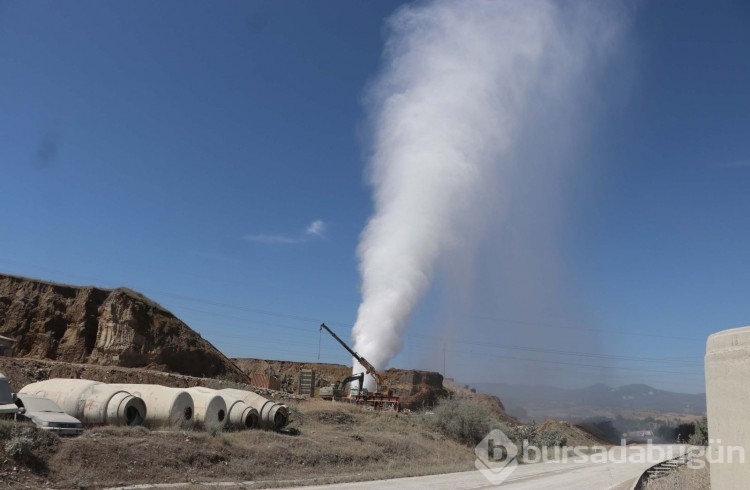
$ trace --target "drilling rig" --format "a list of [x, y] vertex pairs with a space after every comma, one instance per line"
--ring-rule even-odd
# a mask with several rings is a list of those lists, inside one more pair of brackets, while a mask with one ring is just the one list
[[365, 370], [367, 374], [373, 377], [376, 383], [376, 388], [375, 392], [370, 392], [366, 389], [362, 389], [362, 381], [360, 381], [359, 390], [351, 390], [349, 395], [348, 400], [358, 405], [375, 410], [387, 410], [400, 411], [400, 398], [389, 389], [383, 385], [383, 378], [370, 362], [365, 359], [352, 349], [328, 327], [323, 322], [320, 326], [320, 333], [324, 329], [355, 358]]

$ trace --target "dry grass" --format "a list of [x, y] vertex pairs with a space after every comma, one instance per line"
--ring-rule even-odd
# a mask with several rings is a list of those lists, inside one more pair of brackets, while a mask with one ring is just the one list
[[708, 464], [703, 458], [701, 461], [706, 464], [701, 468], [691, 468], [686, 466], [679, 469], [667, 476], [647, 482], [646, 490], [710, 490], [710, 477]]
[[[275, 486], [280, 479], [287, 485], [294, 484], [327, 483], [421, 475], [473, 469], [473, 449], [448, 440], [428, 429], [418, 416], [366, 411], [348, 404], [317, 401], [309, 401], [291, 406], [292, 422], [285, 432], [246, 431], [213, 435], [205, 432], [181, 431], [153, 431], [143, 428], [107, 427], [92, 429], [75, 438], [55, 438], [56, 446], [51, 450], [39, 453], [39, 457], [45, 466], [45, 473], [31, 473], [25, 484], [32, 487], [51, 486], [58, 488], [95, 488], [139, 483], [225, 481], [256, 481], [258, 488]], [[0, 443], [4, 443], [2, 430], [0, 426]]]

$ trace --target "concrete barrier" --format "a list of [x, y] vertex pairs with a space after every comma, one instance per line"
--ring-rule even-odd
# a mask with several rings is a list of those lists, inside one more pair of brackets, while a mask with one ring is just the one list
[[708, 429], [710, 441], [709, 450], [711, 485], [712, 490], [747, 488], [750, 477], [750, 461], [741, 463], [735, 452], [730, 463], [728, 459], [730, 446], [743, 447], [746, 454], [750, 448], [750, 422], [748, 418], [750, 411], [750, 327], [742, 327], [715, 333], [708, 337], [706, 350], [705, 367]]
[[141, 425], [147, 416], [147, 409], [143, 400], [122, 388], [95, 381], [80, 379], [52, 379], [29, 384], [19, 390], [20, 394], [40, 396], [51, 400], [61, 407], [65, 413], [78, 419], [86, 425], [123, 425], [134, 426]]

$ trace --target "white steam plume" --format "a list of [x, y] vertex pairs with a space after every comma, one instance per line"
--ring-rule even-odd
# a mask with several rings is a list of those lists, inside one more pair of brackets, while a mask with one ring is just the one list
[[[356, 350], [380, 370], [402, 349], [402, 334], [416, 305], [428, 290], [437, 265], [458, 250], [474, 247], [482, 232], [472, 225], [478, 216], [502, 220], [505, 205], [512, 201], [510, 178], [523, 163], [512, 159], [519, 133], [527, 124], [525, 109], [540, 98], [569, 97], [588, 70], [617, 35], [620, 10], [594, 2], [584, 5], [567, 2], [533, 1], [471, 1], [461, 2], [437, 0], [400, 9], [390, 20], [383, 70], [371, 94], [374, 149], [370, 164], [370, 177], [374, 192], [375, 211], [362, 235], [358, 251], [362, 281], [362, 301], [352, 333]], [[501, 193], [496, 210], [477, 209], [487, 194]]]

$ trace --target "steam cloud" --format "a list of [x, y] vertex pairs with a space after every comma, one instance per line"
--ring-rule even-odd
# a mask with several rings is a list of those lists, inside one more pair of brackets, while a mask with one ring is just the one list
[[[516, 160], [519, 140], [528, 145], [531, 106], [538, 107], [538, 100], [564, 100], [580, 93], [581, 84], [616, 40], [623, 9], [614, 4], [531, 1], [483, 1], [461, 2], [439, 0], [399, 9], [389, 21], [383, 69], [370, 94], [374, 149], [369, 168], [375, 210], [362, 235], [359, 247], [362, 301], [352, 334], [356, 350], [380, 370], [402, 349], [402, 335], [414, 308], [429, 288], [439, 264], [449, 262], [454, 254], [475, 248], [482, 235], [482, 220], [501, 220], [512, 199], [512, 178], [525, 163]], [[496, 205], [491, 209], [482, 206], [491, 200]], [[569, 133], [569, 127], [560, 127], [560, 132]], [[363, 370], [355, 363], [355, 373]]]

